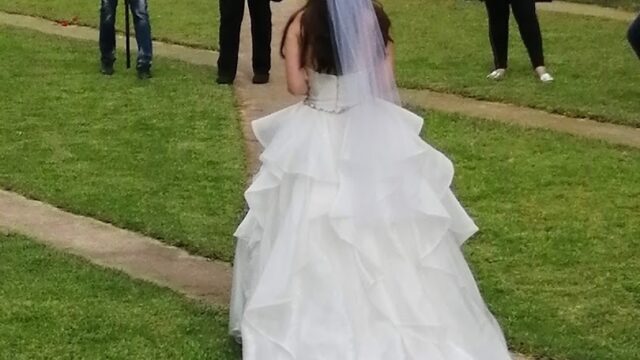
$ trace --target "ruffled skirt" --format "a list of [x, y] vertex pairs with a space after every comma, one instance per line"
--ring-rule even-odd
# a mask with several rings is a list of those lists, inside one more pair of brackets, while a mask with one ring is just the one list
[[[340, 190], [340, 152], [345, 130], [343, 115], [323, 112], [298, 104], [254, 122], [254, 132], [265, 149], [261, 159], [263, 165], [246, 194], [250, 210], [236, 232], [237, 242], [231, 310], [231, 334], [242, 340], [244, 360], [504, 360], [510, 358], [500, 327], [486, 307], [459, 246], [478, 230], [450, 190], [454, 167], [445, 156], [420, 140], [421, 153], [415, 158], [421, 169], [417, 181], [421, 207], [420, 216], [400, 221], [391, 219], [365, 225], [344, 217], [336, 217], [336, 199]], [[380, 104], [380, 116], [391, 116], [413, 128], [417, 139], [422, 123], [421, 118], [393, 104]]]

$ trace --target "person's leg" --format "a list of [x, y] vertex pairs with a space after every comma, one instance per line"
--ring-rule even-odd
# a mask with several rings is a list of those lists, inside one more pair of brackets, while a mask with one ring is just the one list
[[230, 84], [234, 81], [237, 71], [241, 26], [244, 13], [244, 4], [245, 0], [219, 0], [220, 19], [219, 38], [219, 43], [218, 74], [218, 83]]
[[509, 22], [510, 12], [508, 0], [486, 0], [485, 3], [488, 15], [489, 29], [489, 36], [494, 58], [494, 69], [506, 69], [508, 65], [508, 52], [509, 30]]
[[270, 5], [270, 0], [248, 0], [249, 8], [251, 19], [252, 40], [253, 52], [252, 62], [254, 74], [254, 83], [264, 83], [268, 81], [268, 76], [271, 66], [271, 51], [272, 29], [272, 15]]
[[540, 27], [536, 11], [535, 0], [512, 0], [511, 4], [515, 18], [518, 24], [521, 36], [529, 54], [533, 68], [544, 66], [545, 64], [543, 49], [543, 45]]
[[152, 61], [152, 42], [151, 29], [147, 5], [147, 0], [129, 0], [135, 29], [137, 46], [138, 50], [137, 57], [137, 69], [148, 74]]
[[541, 32], [536, 10], [535, 0], [511, 0], [511, 4], [514, 15], [518, 24], [522, 39], [527, 49], [534, 70], [540, 81], [546, 83], [551, 82], [555, 79], [546, 71], [543, 49], [543, 44]]
[[115, 25], [116, 20], [115, 15], [117, 4], [117, 0], [101, 0], [100, 15], [99, 44], [101, 55], [101, 71], [104, 73], [109, 75], [113, 73], [113, 64], [115, 60], [115, 48], [116, 44]]
[[640, 60], [640, 15], [639, 15], [629, 28], [628, 33], [628, 40], [632, 47], [635, 51], [639, 58]]

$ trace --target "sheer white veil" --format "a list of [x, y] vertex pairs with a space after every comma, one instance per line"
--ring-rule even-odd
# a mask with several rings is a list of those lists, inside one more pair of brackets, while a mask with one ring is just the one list
[[387, 49], [372, 0], [326, 0], [331, 24], [333, 44], [339, 66], [342, 74], [350, 74], [349, 81], [360, 100], [366, 100], [376, 98], [380, 98], [397, 103], [399, 98], [392, 70], [387, 61]]
[[366, 222], [413, 216], [415, 197], [418, 187], [416, 169], [410, 160], [423, 151], [417, 133], [421, 125], [416, 126], [397, 119], [398, 110], [396, 106], [400, 103], [400, 99], [387, 49], [374, 4], [371, 0], [327, 0], [333, 41], [341, 84], [348, 96], [358, 104], [345, 113], [347, 124], [342, 152], [341, 187], [333, 212], [333, 217], [346, 217]]

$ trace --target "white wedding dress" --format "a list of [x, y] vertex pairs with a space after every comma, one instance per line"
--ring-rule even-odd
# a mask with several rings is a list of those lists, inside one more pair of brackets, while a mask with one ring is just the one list
[[510, 358], [501, 329], [485, 305], [459, 246], [478, 230], [449, 189], [453, 175], [453, 166], [445, 156], [418, 138], [422, 122], [421, 118], [393, 104], [380, 101], [376, 113], [410, 125], [413, 130], [412, 139], [421, 148], [416, 160], [420, 165], [419, 190], [422, 217], [405, 222], [383, 221], [367, 226], [334, 217], [342, 209], [336, 209], [336, 197], [341, 186], [339, 162], [345, 133], [345, 121], [351, 106], [348, 94], [341, 94], [340, 77], [310, 72], [310, 94], [305, 101], [253, 122], [254, 132], [265, 149], [261, 157], [263, 165], [246, 194], [250, 210], [236, 233], [237, 241], [231, 310], [230, 332], [242, 342], [244, 360], [504, 360]]

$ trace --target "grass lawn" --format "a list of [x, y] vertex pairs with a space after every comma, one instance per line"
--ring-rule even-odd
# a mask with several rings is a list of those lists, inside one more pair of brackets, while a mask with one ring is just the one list
[[455, 93], [478, 98], [508, 102], [574, 116], [583, 116], [616, 123], [640, 127], [640, 64], [625, 39], [628, 24], [618, 21], [551, 13], [540, 12], [548, 64], [556, 79], [556, 83], [545, 86], [534, 79], [529, 60], [515, 25], [512, 20], [510, 70], [507, 80], [497, 83], [484, 78], [492, 66], [492, 57], [487, 32], [486, 12], [481, 2], [457, 0], [386, 0], [385, 4], [394, 22], [394, 33], [398, 53], [397, 60], [399, 83], [407, 88], [426, 88]]
[[565, 135], [440, 114], [427, 117], [426, 138], [452, 158], [457, 170], [455, 185], [462, 202], [476, 219], [481, 230], [479, 236], [469, 242], [466, 250], [487, 300], [505, 329], [511, 345], [522, 353], [558, 359], [579, 360], [637, 360], [640, 352], [640, 232], [640, 150], [617, 147]]
[[[227, 260], [231, 258], [231, 234], [240, 214], [245, 173], [241, 137], [231, 91], [212, 85], [211, 70], [158, 59], [155, 79], [142, 83], [121, 69], [113, 79], [97, 74], [94, 45], [2, 27], [0, 43], [2, 71], [0, 75], [0, 105], [9, 120], [0, 122], [0, 185], [65, 208], [159, 237], [203, 254]], [[482, 233], [466, 248], [487, 300], [505, 328], [511, 344], [520, 352], [558, 359], [583, 360], [617, 360], [638, 358], [640, 331], [640, 237], [640, 151], [543, 131], [525, 129], [436, 113], [427, 122], [427, 138], [452, 158], [457, 166], [456, 192], [477, 220]], [[46, 283], [61, 289], [58, 297], [46, 295], [45, 306], [57, 306], [37, 319], [69, 322], [58, 327], [72, 333], [58, 342], [41, 320], [27, 328], [5, 330], [31, 340], [35, 331], [43, 331], [42, 342], [30, 347], [20, 343], [0, 344], [0, 349], [15, 347], [35, 352], [50, 342], [50, 349], [81, 345], [85, 338], [94, 339], [86, 329], [112, 320], [105, 333], [97, 332], [94, 346], [121, 346], [132, 336], [145, 333], [143, 327], [132, 325], [130, 313], [104, 318], [111, 312], [95, 305], [109, 296], [87, 297], [79, 279], [41, 281], [35, 297], [30, 283], [53, 275], [72, 276], [75, 272], [58, 270], [50, 261], [30, 272], [16, 264], [38, 265], [36, 254], [18, 255], [19, 251], [45, 251], [17, 237], [8, 237], [0, 246], [15, 246], [18, 250], [0, 249], [1, 300], [24, 295], [24, 299], [43, 298]], [[143, 317], [165, 315], [178, 324], [185, 317], [152, 308], [146, 304], [133, 308], [143, 324], [154, 322]], [[192, 351], [165, 340], [167, 336], [149, 337], [149, 351]], [[79, 310], [64, 303], [64, 298], [89, 300], [90, 308], [104, 309], [83, 317]], [[106, 280], [89, 282], [93, 293], [113, 288]], [[31, 307], [16, 317], [29, 320], [41, 303], [23, 301]], [[129, 305], [120, 292], [109, 306]], [[161, 303], [157, 288], [149, 287], [150, 298]], [[189, 320], [187, 330], [198, 331], [200, 322]], [[14, 312], [0, 311], [0, 325], [7, 323], [1, 317]], [[223, 326], [201, 325], [212, 332]], [[133, 99], [143, 97], [147, 100], [134, 106]], [[221, 329], [215, 339], [227, 341]], [[9, 286], [25, 287], [17, 291], [4, 290]], [[93, 316], [103, 316], [96, 325]], [[206, 335], [203, 344], [215, 337]], [[103, 340], [113, 338], [116, 345]]]
[[239, 359], [239, 352], [227, 335], [227, 317], [225, 309], [217, 309], [184, 299], [180, 295], [142, 281], [133, 280], [121, 273], [99, 268], [77, 258], [48, 249], [19, 236], [0, 235], [0, 325], [0, 358], [13, 360], [60, 359], [199, 359], [225, 360]]
[[[624, 38], [628, 24], [618, 21], [551, 13], [540, 12], [548, 64], [556, 78], [556, 83], [545, 87], [534, 79], [525, 50], [513, 20], [510, 71], [508, 78], [499, 84], [485, 79], [492, 66], [485, 11], [481, 2], [466, 0], [383, 0], [394, 21], [394, 34], [398, 50], [398, 72], [400, 85], [409, 88], [426, 88], [490, 100], [508, 102], [563, 114], [640, 127], [640, 64]], [[197, 1], [185, 3], [162, 0], [150, 2], [154, 36], [161, 39], [198, 46], [215, 47], [217, 43], [218, 1], [208, 2]], [[81, 23], [98, 26], [98, 3], [82, 0], [17, 0], [0, 4], [0, 10], [42, 16], [53, 19], [78, 17]], [[638, 4], [638, 0], [613, 0], [610, 5]], [[602, 3], [606, 0], [583, 0]]]
[[[481, 228], [481, 233], [467, 245], [466, 251], [488, 302], [504, 327], [511, 345], [520, 352], [557, 359], [578, 360], [610, 360], [633, 359], [639, 351], [640, 323], [640, 279], [634, 275], [640, 272], [640, 220], [636, 215], [640, 210], [640, 151], [543, 131], [525, 129], [438, 113], [428, 116], [426, 138], [449, 155], [456, 164], [456, 191]], [[0, 327], [0, 331], [18, 333], [17, 337], [0, 336], [0, 349], [19, 347], [30, 360], [33, 350], [47, 343], [47, 356], [70, 351], [82, 358], [82, 350], [96, 353], [117, 343], [117, 350], [143, 354], [136, 358], [163, 358], [164, 353], [147, 353], [151, 351], [175, 351], [164, 358], [198, 358], [199, 346], [210, 346], [221, 354], [232, 353], [223, 331], [224, 317], [215, 311], [195, 310], [184, 315], [143, 304], [138, 306], [129, 294], [94, 274], [90, 281], [80, 280], [75, 271], [63, 270], [42, 259], [43, 249], [17, 237], [0, 239], [0, 270], [4, 280], [0, 285], [0, 305], [9, 294], [12, 312], [0, 311], [11, 320], [0, 319], [0, 324], [11, 324], [12, 328]], [[136, 294], [148, 294], [156, 307], [165, 304], [158, 289], [122, 280], [123, 286]], [[64, 329], [64, 336], [55, 341], [37, 334], [41, 327], [48, 337], [58, 328]], [[165, 337], [171, 332], [172, 341], [158, 345], [152, 341]], [[101, 301], [112, 307], [126, 305], [126, 310], [105, 309]], [[28, 308], [24, 310], [14, 304], [17, 295]], [[47, 300], [44, 304], [33, 302], [34, 298], [43, 298], [44, 293]], [[158, 336], [146, 335], [153, 330], [166, 332]], [[26, 321], [37, 318], [39, 329]], [[96, 327], [95, 333], [88, 335], [86, 329]], [[7, 286], [19, 287], [19, 291], [6, 290]], [[89, 303], [86, 310], [75, 302]], [[91, 284], [89, 297], [84, 283]], [[66, 314], [61, 319], [52, 316], [59, 313]], [[211, 355], [213, 359], [227, 359], [223, 356]], [[144, 324], [154, 325], [150, 331]], [[112, 272], [94, 270], [100, 274]]]
[[[150, 0], [148, 4], [152, 28], [152, 34], [155, 39], [207, 48], [218, 49], [218, 27], [219, 21], [218, 0], [200, 1]], [[77, 16], [79, 24], [98, 27], [99, 17], [100, 0], [13, 0], [0, 2], [0, 10], [9, 12], [42, 17], [53, 20], [70, 20]], [[124, 30], [124, 1], [120, 0], [118, 5], [117, 28]]]
[[231, 259], [233, 243], [232, 235], [243, 207], [243, 193], [246, 176], [244, 148], [235, 101], [231, 89], [214, 85], [212, 69], [192, 66], [159, 58], [155, 63], [155, 77], [145, 83], [136, 79], [134, 70], [126, 72], [122, 65], [112, 78], [99, 75], [95, 45], [1, 26], [0, 48], [1, 60], [0, 84], [2, 116], [0, 123], [0, 186], [81, 214], [93, 217], [162, 239], [203, 255], [226, 260]]

